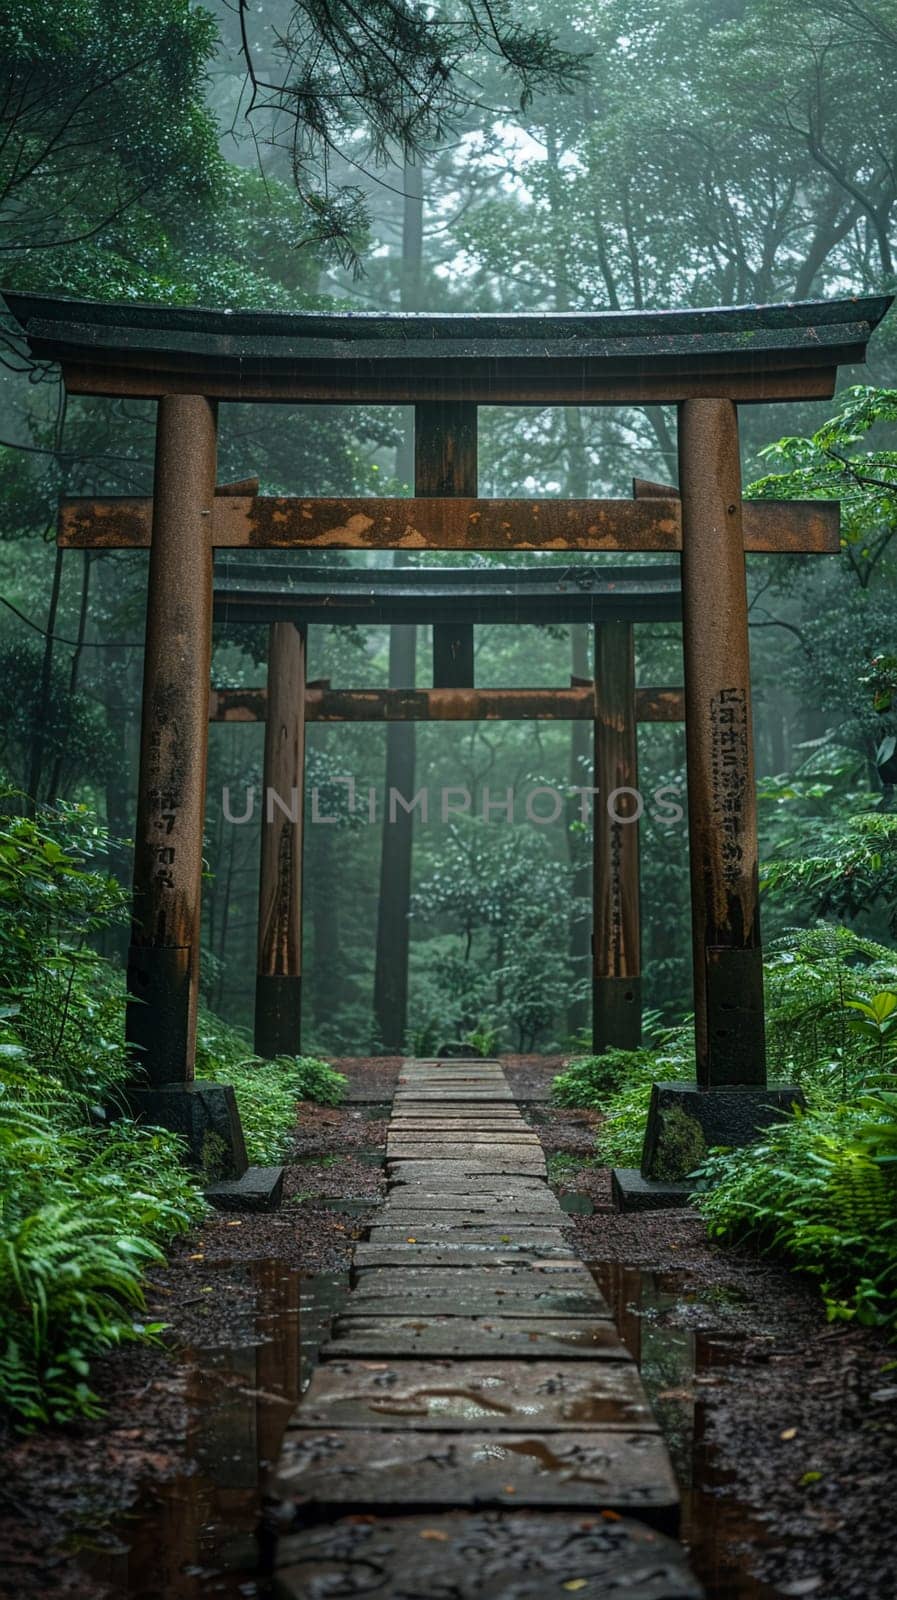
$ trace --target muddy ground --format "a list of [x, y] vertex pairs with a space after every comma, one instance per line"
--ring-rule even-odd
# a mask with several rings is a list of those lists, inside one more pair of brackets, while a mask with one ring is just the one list
[[[612, 1212], [608, 1169], [555, 1163], [557, 1190], [585, 1197], [594, 1211], [569, 1218], [579, 1253], [602, 1268], [597, 1275], [625, 1332], [639, 1342], [638, 1320], [626, 1312], [641, 1305], [643, 1374], [675, 1446], [677, 1432], [693, 1429], [692, 1466], [710, 1492], [699, 1496], [699, 1521], [718, 1499], [726, 1525], [723, 1564], [735, 1563], [750, 1584], [723, 1570], [719, 1592], [741, 1596], [810, 1596], [817, 1600], [894, 1600], [897, 1595], [897, 1543], [887, 1508], [897, 1490], [897, 1352], [875, 1330], [828, 1322], [817, 1287], [745, 1250], [724, 1249], [709, 1243], [703, 1221], [693, 1210], [620, 1215]], [[545, 1108], [534, 1113], [548, 1155], [579, 1156], [591, 1147], [596, 1118], [590, 1113]], [[654, 1385], [644, 1337], [646, 1319], [652, 1329], [670, 1331], [670, 1362], [665, 1371], [661, 1337]], [[704, 1550], [696, 1563], [705, 1582], [720, 1551]], [[677, 1462], [683, 1482], [689, 1467], [681, 1439]], [[685, 1527], [699, 1543], [702, 1530]]]
[[[593, 1164], [595, 1116], [547, 1106], [546, 1091], [559, 1062], [509, 1058], [508, 1075], [544, 1141], [556, 1187], [575, 1212], [569, 1219], [579, 1250], [594, 1268], [653, 1391], [685, 1489], [685, 1531], [713, 1600], [761, 1600], [804, 1595], [820, 1600], [893, 1600], [897, 1592], [897, 1550], [891, 1511], [897, 1479], [897, 1367], [875, 1331], [828, 1324], [815, 1288], [748, 1254], [709, 1245], [700, 1219], [691, 1211], [618, 1217], [610, 1209], [609, 1174]], [[337, 1062], [363, 1101], [329, 1109], [300, 1105], [282, 1212], [260, 1218], [213, 1215], [152, 1274], [148, 1313], [170, 1325], [159, 1348], [132, 1347], [97, 1365], [92, 1379], [105, 1411], [98, 1420], [4, 1441], [5, 1470], [0, 1487], [0, 1594], [16, 1597], [64, 1595], [76, 1600], [132, 1595], [162, 1600], [255, 1593], [245, 1575], [217, 1580], [222, 1551], [165, 1583], [134, 1578], [135, 1568], [153, 1565], [153, 1543], [172, 1532], [171, 1485], [188, 1485], [175, 1507], [178, 1538], [189, 1520], [197, 1549], [207, 1549], [212, 1515], [205, 1501], [196, 1506], [196, 1423], [211, 1397], [254, 1394], [275, 1440], [289, 1410], [290, 1393], [270, 1395], [284, 1327], [296, 1325], [263, 1315], [301, 1271], [312, 1282], [338, 1285], [382, 1188], [385, 1117], [400, 1065], [392, 1060]], [[196, 1376], [196, 1351], [249, 1349], [271, 1323], [266, 1371], [260, 1356], [241, 1389], [231, 1373]], [[247, 1492], [227, 1490], [226, 1513], [245, 1530], [251, 1528], [258, 1496], [254, 1477]]]

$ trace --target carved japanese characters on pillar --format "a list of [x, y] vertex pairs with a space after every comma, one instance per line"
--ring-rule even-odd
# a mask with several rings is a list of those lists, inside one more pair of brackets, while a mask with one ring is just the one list
[[211, 509], [214, 497], [216, 458], [215, 404], [196, 394], [164, 397], [159, 403], [153, 508], [153, 533], [149, 569], [138, 806], [135, 844], [133, 928], [129, 961], [127, 1034], [136, 1067], [153, 1085], [193, 1079], [199, 959], [202, 848], [208, 730], [212, 610]]
[[703, 1088], [766, 1083], [763, 1013], [763, 974], [759, 927], [757, 838], [754, 785], [747, 599], [736, 407], [728, 400], [699, 399], [680, 406], [679, 442], [683, 529], [682, 581], [693, 952], [698, 1082]]

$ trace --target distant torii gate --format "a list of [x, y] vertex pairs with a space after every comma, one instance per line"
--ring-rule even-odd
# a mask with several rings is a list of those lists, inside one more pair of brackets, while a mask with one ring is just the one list
[[[213, 722], [267, 722], [262, 793], [300, 797], [290, 813], [266, 805], [262, 819], [254, 1048], [264, 1057], [298, 1052], [300, 1038], [302, 950], [302, 850], [305, 726], [308, 722], [347, 723], [586, 720], [594, 724], [594, 784], [600, 796], [638, 787], [636, 723], [683, 721], [685, 696], [679, 688], [635, 688], [634, 623], [680, 620], [679, 570], [672, 567], [559, 567], [464, 569], [268, 569], [228, 563], [215, 586], [215, 615], [225, 621], [270, 625], [266, 688], [212, 689], [209, 715]], [[641, 961], [638, 821], [613, 820], [599, 799], [594, 806], [593, 928], [592, 945], [593, 1049], [636, 1048], [641, 1040]], [[433, 689], [331, 689], [329, 682], [305, 683], [305, 630], [316, 623], [433, 625]], [[478, 689], [474, 687], [474, 625], [568, 622], [591, 625], [602, 674], [597, 693], [591, 680], [560, 689]]]
[[[159, 400], [153, 501], [70, 502], [62, 507], [60, 541], [79, 548], [151, 546], [136, 852], [128, 1033], [150, 1085], [143, 1107], [156, 1118], [186, 1129], [200, 1149], [193, 1106], [213, 1107], [213, 1092], [193, 1086], [202, 836], [207, 740], [214, 548], [662, 550], [681, 553], [697, 1083], [678, 1092], [677, 1107], [718, 1143], [743, 1140], [794, 1093], [766, 1085], [745, 562], [745, 551], [835, 551], [839, 508], [823, 502], [741, 505], [737, 404], [831, 397], [839, 364], [863, 362], [869, 337], [892, 301], [885, 297], [681, 312], [503, 315], [232, 312], [91, 302], [11, 292], [5, 298], [35, 359], [59, 362], [69, 393]], [[678, 405], [680, 500], [586, 501], [481, 500], [476, 494], [476, 405]], [[215, 495], [216, 409], [218, 400], [415, 405], [417, 467], [414, 500], [348, 500]], [[676, 1192], [643, 1181], [673, 1174], [656, 1147], [665, 1122], [660, 1086], [640, 1176], [621, 1176], [623, 1203], [661, 1203]], [[245, 1163], [233, 1114], [234, 1169]]]

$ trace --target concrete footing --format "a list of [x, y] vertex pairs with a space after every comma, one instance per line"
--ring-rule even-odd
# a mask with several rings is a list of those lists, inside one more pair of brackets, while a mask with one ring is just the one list
[[173, 1131], [185, 1139], [192, 1161], [211, 1182], [240, 1177], [249, 1167], [244, 1138], [234, 1090], [231, 1086], [209, 1081], [194, 1080], [186, 1082], [171, 1082], [154, 1086], [129, 1088], [127, 1092], [128, 1106], [135, 1119]]
[[755, 1141], [768, 1127], [788, 1115], [795, 1105], [805, 1105], [802, 1090], [790, 1085], [728, 1085], [704, 1090], [695, 1083], [672, 1082], [653, 1085], [640, 1170], [618, 1168], [613, 1175], [613, 1202], [620, 1211], [658, 1209], [687, 1204], [695, 1186], [687, 1181], [710, 1149], [739, 1147]]
[[128, 1111], [138, 1121], [177, 1133], [186, 1141], [191, 1163], [199, 1170], [208, 1185], [205, 1197], [219, 1209], [270, 1210], [280, 1206], [284, 1173], [281, 1167], [250, 1168], [235, 1094], [232, 1086], [210, 1081], [173, 1081], [154, 1086], [131, 1086], [127, 1092]]
[[686, 1183], [674, 1183], [645, 1179], [637, 1169], [612, 1169], [612, 1197], [616, 1211], [627, 1212], [680, 1208], [688, 1205], [693, 1191], [693, 1185]]
[[239, 1178], [223, 1181], [205, 1188], [205, 1199], [218, 1210], [259, 1212], [279, 1209], [282, 1199], [284, 1172], [283, 1166], [259, 1167], [251, 1165]]

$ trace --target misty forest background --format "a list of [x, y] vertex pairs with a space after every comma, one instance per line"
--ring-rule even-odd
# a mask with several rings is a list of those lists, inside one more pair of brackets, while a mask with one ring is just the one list
[[[895, 284], [897, 12], [879, 0], [589, 0], [464, 9], [443, 29], [388, 4], [186, 4], [181, 0], [60, 0], [51, 7], [19, 3], [0, 7], [11, 49], [2, 123], [3, 283], [100, 298], [251, 308], [524, 312], [704, 306], [878, 292]], [[775, 492], [842, 494], [845, 542], [841, 558], [750, 557], [751, 633], [768, 946], [825, 914], [890, 947], [895, 911], [887, 829], [895, 602], [893, 425], [897, 322], [892, 317], [873, 342], [870, 367], [841, 379], [867, 388], [829, 403], [742, 408], [745, 483], [789, 473]], [[0, 380], [0, 761], [12, 786], [42, 804], [81, 802], [111, 835], [110, 866], [127, 886], [137, 767], [146, 558], [138, 553], [55, 552], [57, 496], [150, 493], [154, 406], [63, 398], [55, 372], [33, 367], [9, 344]], [[590, 840], [575, 800], [553, 827], [528, 824], [521, 802], [533, 786], [590, 784], [591, 730], [582, 724], [487, 724], [411, 728], [417, 786], [516, 789], [518, 821], [415, 824], [407, 1049], [426, 1051], [476, 1030], [505, 1049], [553, 1052], [583, 1041], [589, 1020]], [[365, 1054], [385, 1044], [373, 1004], [382, 824], [347, 818], [342, 773], [383, 794], [386, 728], [309, 728], [307, 776], [341, 824], [307, 826], [305, 854], [305, 1050]], [[219, 482], [258, 474], [262, 493], [356, 495], [412, 492], [411, 412], [395, 407], [228, 406], [221, 407]], [[481, 495], [628, 496], [633, 475], [676, 481], [673, 410], [481, 408]], [[228, 825], [221, 790], [240, 816], [245, 786], [261, 785], [262, 728], [215, 725], [210, 736], [203, 986], [206, 1003], [225, 1020], [249, 1026], [254, 983], [258, 824]], [[691, 1007], [686, 829], [645, 819], [642, 827], [645, 1002], [667, 1024]], [[480, 628], [475, 668], [479, 685], [558, 685], [591, 672], [591, 636], [586, 628]], [[311, 628], [308, 675], [359, 688], [389, 682], [389, 630]], [[251, 686], [264, 681], [265, 629], [217, 625], [213, 683]], [[683, 729], [656, 725], [639, 733], [643, 789], [685, 783]], [[637, 629], [637, 673], [642, 684], [681, 683], [679, 629], [654, 624]], [[432, 682], [429, 630], [414, 634], [417, 684]], [[268, 555], [251, 560], [365, 564], [364, 555]], [[128, 933], [121, 918], [99, 935], [104, 954], [121, 959]]]

